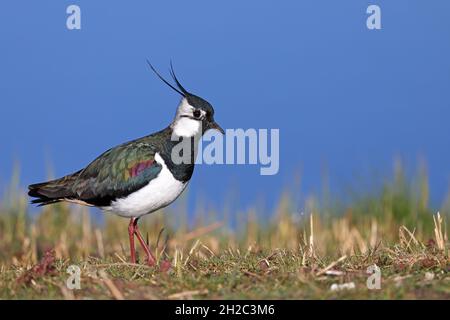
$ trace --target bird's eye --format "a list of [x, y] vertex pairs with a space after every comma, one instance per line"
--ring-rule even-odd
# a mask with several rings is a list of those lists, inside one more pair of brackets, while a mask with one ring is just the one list
[[201, 114], [200, 110], [196, 109], [198, 110], [194, 110], [193, 115], [195, 118], [200, 118]]

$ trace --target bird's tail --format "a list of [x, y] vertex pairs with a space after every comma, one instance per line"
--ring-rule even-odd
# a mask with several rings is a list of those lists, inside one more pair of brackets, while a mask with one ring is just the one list
[[35, 198], [30, 202], [39, 206], [41, 206], [59, 202], [74, 196], [72, 189], [73, 184], [77, 178], [80, 171], [79, 172], [69, 175], [59, 179], [54, 180], [41, 183], [33, 184], [28, 186], [28, 196]]

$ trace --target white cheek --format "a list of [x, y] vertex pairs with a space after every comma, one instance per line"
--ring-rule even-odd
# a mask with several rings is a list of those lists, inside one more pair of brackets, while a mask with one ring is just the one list
[[178, 119], [175, 124], [173, 128], [174, 132], [174, 134], [180, 137], [191, 137], [199, 133], [201, 128], [201, 122], [196, 120], [191, 119], [186, 117], [181, 117], [183, 118]]

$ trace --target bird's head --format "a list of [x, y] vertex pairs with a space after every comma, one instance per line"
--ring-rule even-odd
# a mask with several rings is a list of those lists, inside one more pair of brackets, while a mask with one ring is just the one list
[[172, 128], [177, 136], [184, 137], [192, 137], [200, 133], [201, 135], [210, 129], [214, 129], [224, 134], [224, 130], [214, 121], [214, 110], [211, 104], [202, 98], [189, 92], [181, 85], [174, 72], [172, 64], [170, 69], [171, 75], [177, 87], [175, 87], [162, 77], [151, 64], [151, 63], [147, 61], [150, 67], [162, 81], [182, 96], [182, 98], [177, 110], [175, 118], [171, 125]]

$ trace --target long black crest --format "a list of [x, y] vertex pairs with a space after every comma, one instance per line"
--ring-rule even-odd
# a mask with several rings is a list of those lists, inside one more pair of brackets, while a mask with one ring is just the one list
[[179, 89], [176, 88], [160, 75], [159, 73], [153, 66], [149, 61], [147, 58], [147, 62], [150, 67], [155, 74], [167, 85], [175, 91], [179, 93], [181, 96], [185, 97], [189, 94], [180, 83], [177, 78], [173, 69], [172, 62], [170, 64], [170, 72], [172, 77]]
[[186, 95], [190, 94], [188, 92], [181, 84], [178, 80], [175, 74], [173, 66], [172, 61], [170, 61], [170, 69], [171, 75], [173, 79], [176, 83], [179, 89]]

